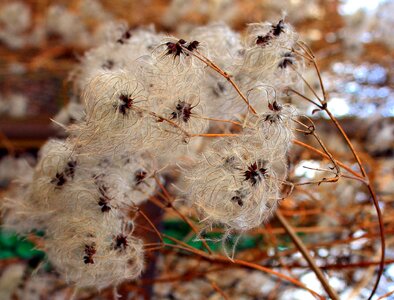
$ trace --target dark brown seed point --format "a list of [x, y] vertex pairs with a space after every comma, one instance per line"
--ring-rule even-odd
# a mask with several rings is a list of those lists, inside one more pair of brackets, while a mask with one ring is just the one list
[[116, 251], [117, 249], [124, 250], [128, 245], [128, 241], [126, 236], [122, 234], [118, 235], [117, 235], [115, 239], [115, 247]]
[[121, 94], [119, 97], [119, 98], [122, 102], [122, 103], [119, 107], [119, 111], [122, 115], [126, 115], [129, 109], [132, 107], [134, 99], [130, 96], [132, 95]]
[[231, 201], [236, 202], [241, 208], [244, 204], [243, 201], [240, 196], [233, 196], [231, 199]]
[[85, 255], [83, 258], [85, 264], [94, 264], [94, 262], [93, 257], [96, 252], [94, 245], [85, 245], [85, 251], [84, 249]]
[[284, 32], [284, 22], [282, 18], [276, 25], [272, 25], [272, 29], [271, 31], [273, 35], [277, 37], [283, 32]]
[[250, 181], [253, 186], [257, 184], [259, 182], [265, 177], [267, 173], [267, 169], [263, 167], [259, 168], [258, 167], [256, 162], [254, 163], [248, 167], [248, 170], [244, 172], [245, 181]]
[[136, 185], [137, 185], [141, 184], [144, 180], [146, 178], [147, 172], [146, 172], [143, 170], [139, 170], [135, 173], [135, 177]]
[[291, 52], [287, 52], [289, 53], [285, 53], [281, 61], [278, 66], [283, 69], [283, 68], [287, 68], [289, 65], [293, 65], [294, 63], [294, 58]]
[[186, 123], [188, 122], [191, 116], [192, 112], [192, 108], [191, 104], [187, 103], [184, 101], [179, 101], [177, 105], [176, 106], [175, 111], [171, 113], [171, 119], [177, 119], [181, 120]]

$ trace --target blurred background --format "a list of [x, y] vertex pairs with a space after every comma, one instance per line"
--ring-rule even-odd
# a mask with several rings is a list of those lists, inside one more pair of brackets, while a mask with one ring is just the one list
[[[167, 0], [28, 0], [22, 1], [0, 0], [0, 197], [12, 191], [12, 180], [24, 175], [26, 165], [34, 165], [38, 149], [49, 137], [65, 135], [62, 129], [52, 122], [51, 118], [61, 123], [69, 123], [78, 118], [78, 111], [68, 104], [75, 96], [72, 84], [72, 71], [86, 50], [93, 48], [105, 40], [106, 29], [111, 22], [127, 22], [131, 28], [154, 26], [157, 30], [180, 36], [194, 26], [224, 21], [234, 29], [242, 32], [248, 23], [264, 21], [274, 22], [283, 17], [294, 26], [315, 53], [330, 100], [328, 105], [349, 135], [373, 180], [384, 216], [387, 248], [386, 268], [375, 298], [394, 299], [394, 294], [388, 295], [394, 288], [394, 153], [394, 1], [384, 0], [246, 0]], [[333, 189], [331, 185], [314, 186], [304, 191], [298, 191], [282, 203], [281, 209], [310, 250], [319, 266], [330, 275], [330, 283], [344, 299], [366, 299], [373, 285], [379, 258], [379, 238], [376, 216], [367, 192], [357, 181], [341, 180]], [[0, 299], [67, 299], [69, 292], [48, 263], [33, 275], [38, 266], [44, 262], [45, 253], [34, 249], [34, 240], [17, 237], [13, 233], [2, 230], [0, 234]], [[309, 287], [319, 291], [321, 285], [274, 220], [259, 232], [243, 237], [238, 246], [241, 257], [245, 258], [257, 251], [264, 254], [259, 259], [260, 263], [297, 277]], [[183, 277], [179, 280], [155, 282], [154, 278], [173, 275], [174, 268], [178, 274], [183, 274], [196, 263], [183, 255], [169, 253], [158, 259], [145, 284], [148, 288], [142, 288], [141, 297], [159, 299], [221, 299], [222, 295], [212, 292], [212, 286], [198, 276]], [[311, 299], [311, 295], [259, 272], [242, 269], [236, 269], [230, 272], [223, 270], [209, 274], [232, 299]], [[338, 158], [352, 165], [351, 156], [334, 127], [329, 126], [324, 114], [313, 114], [322, 139]], [[313, 179], [316, 172], [301, 167], [306, 164], [319, 168], [320, 161], [310, 153], [297, 148], [291, 157], [291, 177]], [[182, 221], [164, 215], [161, 222], [163, 231], [198, 248], [201, 247]], [[86, 292], [81, 299], [109, 299], [110, 291], [99, 294]], [[122, 292], [138, 298], [131, 286], [126, 284]], [[305, 107], [306, 113], [312, 115], [312, 108]], [[202, 270], [206, 262], [200, 262]]]

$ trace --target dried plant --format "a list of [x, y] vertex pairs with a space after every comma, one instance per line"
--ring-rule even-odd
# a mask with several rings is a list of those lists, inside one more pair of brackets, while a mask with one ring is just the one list
[[[69, 136], [64, 140], [50, 140], [41, 150], [40, 157], [29, 185], [25, 185], [16, 198], [10, 198], [5, 203], [5, 224], [27, 235], [33, 228], [45, 230], [43, 245], [49, 259], [66, 280], [79, 288], [90, 286], [102, 289], [110, 285], [119, 285], [125, 280], [138, 278], [143, 270], [144, 255], [155, 251], [180, 250], [216, 264], [231, 264], [268, 273], [308, 291], [318, 298], [325, 298], [292, 277], [226, 252], [222, 255], [212, 251], [204, 235], [215, 230], [221, 231], [224, 245], [229, 235], [253, 232], [275, 215], [319, 279], [328, 295], [333, 299], [339, 298], [300, 239], [277, 208], [281, 200], [309, 185], [329, 185], [345, 178], [359, 182], [368, 189], [378, 215], [382, 245], [379, 272], [371, 296], [375, 293], [384, 265], [384, 232], [380, 209], [373, 188], [359, 156], [339, 123], [327, 107], [327, 97], [314, 54], [299, 38], [293, 27], [282, 19], [272, 24], [267, 22], [249, 25], [243, 42], [238, 34], [221, 23], [194, 29], [187, 39], [163, 36], [150, 29], [131, 30], [115, 26], [110, 33], [112, 39], [87, 53], [73, 74], [75, 91], [80, 94], [80, 103], [84, 108], [83, 117], [75, 124], [65, 127]], [[307, 101], [315, 106], [316, 111], [324, 111], [342, 136], [359, 167], [359, 171], [334, 157], [317, 132], [315, 124], [297, 105], [297, 101]], [[138, 206], [148, 200], [163, 209], [174, 213], [190, 226], [204, 246], [202, 251], [172, 237], [164, 235]], [[288, 162], [294, 144], [322, 157], [327, 167], [316, 169], [325, 176], [315, 181], [292, 181], [288, 176]], [[130, 211], [145, 218], [150, 228], [144, 229], [157, 234], [159, 241], [143, 245], [143, 238], [134, 233], [135, 220]], [[314, 69], [321, 89], [316, 91], [304, 77], [305, 69]], [[296, 139], [298, 134], [311, 136], [320, 149]], [[185, 212], [199, 219], [198, 225]], [[222, 294], [213, 281], [212, 286]]]

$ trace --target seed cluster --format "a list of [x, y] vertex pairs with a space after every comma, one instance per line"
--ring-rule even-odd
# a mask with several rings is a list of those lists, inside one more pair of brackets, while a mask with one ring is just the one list
[[[208, 227], [216, 225], [224, 226], [228, 231], [246, 231], [269, 219], [281, 197], [280, 191], [287, 174], [286, 158], [292, 139], [292, 120], [297, 114], [294, 107], [284, 102], [287, 87], [301, 84], [292, 69], [302, 72], [303, 61], [288, 50], [296, 48], [297, 36], [290, 25], [281, 20], [275, 24], [266, 23], [250, 24], [244, 44], [240, 35], [221, 23], [193, 29], [186, 39], [167, 37], [150, 29], [116, 28], [108, 34], [114, 38], [88, 52], [74, 72], [75, 91], [79, 93], [79, 102], [75, 110], [83, 109], [82, 116], [67, 128], [66, 140], [49, 140], [43, 147], [31, 181], [23, 190], [18, 198], [9, 201], [6, 221], [22, 233], [34, 228], [45, 230], [45, 249], [51, 262], [66, 279], [80, 286], [102, 287], [138, 277], [143, 269], [143, 252], [142, 241], [134, 236], [128, 210], [142, 203], [156, 192], [157, 182], [164, 178], [178, 187], [180, 197], [185, 198], [198, 212], [201, 222]], [[248, 92], [246, 104], [231, 84], [232, 79], [241, 91]], [[204, 139], [200, 136], [217, 137]]]

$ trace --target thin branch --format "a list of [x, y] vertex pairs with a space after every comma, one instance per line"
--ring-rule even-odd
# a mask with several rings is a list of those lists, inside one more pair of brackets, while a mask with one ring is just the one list
[[186, 47], [182, 46], [183, 49], [189, 54], [195, 57], [206, 64], [209, 67], [218, 73], [226, 79], [233, 87], [242, 99], [247, 105], [249, 110], [254, 114], [257, 114], [256, 110], [252, 107], [249, 101], [246, 97], [241, 91], [235, 82], [234, 82], [229, 74], [223, 70], [209, 59], [199, 52], [197, 50], [193, 51], [189, 51]]
[[[365, 180], [364, 184], [366, 184], [372, 198], [372, 201], [376, 211], [379, 223], [379, 227], [381, 239], [381, 258], [377, 277], [374, 286], [368, 299], [372, 299], [377, 289], [384, 270], [385, 254], [385, 235], [384, 228], [383, 219], [379, 204], [374, 190], [372, 186], [368, 175], [365, 170], [360, 158], [355, 150], [355, 149], [349, 138], [340, 124], [333, 114], [331, 113], [326, 104], [326, 98], [324, 98], [321, 108], [325, 111], [341, 134], [356, 160], [362, 174]], [[314, 61], [315, 68], [319, 77], [321, 88], [325, 97], [325, 94], [324, 85], [322, 81], [321, 76], [319, 69], [315, 60]]]
[[305, 246], [301, 240], [294, 231], [291, 226], [283, 216], [279, 210], [276, 211], [276, 216], [279, 221], [289, 235], [292, 240], [307, 262], [310, 267], [314, 272], [323, 286], [325, 290], [330, 297], [335, 300], [339, 299], [339, 298], [335, 291], [332, 289], [323, 273], [316, 264], [313, 259], [309, 254]]
[[[319, 155], [328, 159], [329, 159], [329, 156], [325, 153], [313, 147], [298, 140], [293, 140], [293, 143], [303, 147], [315, 153], [319, 154]], [[364, 183], [366, 183], [365, 182], [362, 176], [343, 163], [339, 161], [335, 160], [338, 165], [356, 177], [356, 178]]]
[[191, 252], [211, 261], [222, 262], [227, 263], [231, 263], [242, 266], [261, 271], [275, 276], [283, 280], [289, 281], [295, 285], [304, 289], [308, 291], [313, 295], [320, 299], [324, 299], [325, 298], [314, 291], [305, 286], [304, 284], [297, 280], [284, 274], [275, 271], [267, 267], [262, 266], [251, 262], [244, 261], [239, 259], [235, 259], [231, 260], [227, 257], [222, 256], [218, 255], [209, 255], [204, 252], [194, 248], [185, 243], [167, 235], [163, 234], [163, 236], [171, 240], [180, 244], [181, 245], [164, 244], [167, 246], [184, 250]]
[[320, 107], [320, 105], [304, 95], [297, 91], [291, 88], [287, 88], [287, 90], [292, 92], [294, 93], [305, 100], [315, 105], [315, 106]]
[[[196, 235], [200, 234], [198, 230], [193, 223], [176, 208], [173, 205], [171, 201], [164, 198], [164, 199], [167, 203], [166, 207], [169, 209], [171, 209], [185, 222], [186, 222]], [[214, 252], [212, 250], [203, 237], [201, 240], [204, 246], [210, 255], [211, 254]], [[154, 176], [156, 180], [156, 181], [160, 187], [166, 195], [170, 195], [169, 194], [167, 190], [160, 182], [157, 178], [158, 177]]]
[[211, 285], [213, 289], [217, 292], [222, 296], [224, 300], [230, 300], [230, 299], [224, 292], [214, 281], [207, 278], [207, 279]]
[[141, 214], [143, 217], [149, 224], [157, 235], [161, 242], [164, 243], [163, 239], [159, 231], [155, 225], [153, 223], [140, 208], [137, 208], [137, 212]]
[[377, 300], [390, 299], [388, 297], [394, 294], [394, 290], [391, 291], [378, 298]]
[[229, 123], [239, 126], [243, 126], [244, 125], [240, 123], [235, 121], [230, 120], [220, 119], [213, 118], [200, 116], [195, 116], [193, 117], [198, 118], [206, 120], [218, 122]]
[[233, 134], [217, 133], [206, 133], [202, 134], [191, 134], [191, 137], [230, 137], [237, 136], [240, 134]]

